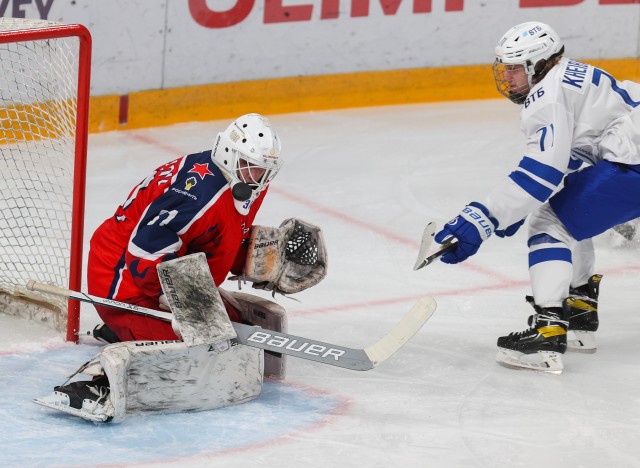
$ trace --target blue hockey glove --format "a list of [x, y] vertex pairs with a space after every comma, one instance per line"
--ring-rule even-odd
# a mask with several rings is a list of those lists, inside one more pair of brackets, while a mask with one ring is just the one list
[[448, 242], [455, 238], [458, 242], [453, 250], [442, 255], [441, 261], [450, 264], [455, 264], [463, 261], [477, 252], [483, 241], [487, 239], [491, 235], [498, 223], [495, 219], [490, 216], [486, 207], [481, 204], [476, 202], [472, 202], [463, 209], [458, 216], [451, 221], [439, 232], [435, 235], [434, 240], [441, 244]]
[[523, 224], [526, 218], [523, 218], [523, 219], [509, 226], [505, 229], [503, 230], [499, 230], [497, 229], [494, 231], [495, 235], [501, 238], [513, 236], [519, 229]]

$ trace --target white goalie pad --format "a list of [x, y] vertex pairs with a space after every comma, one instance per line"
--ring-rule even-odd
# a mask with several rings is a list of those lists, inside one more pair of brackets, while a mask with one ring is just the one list
[[93, 421], [121, 421], [127, 416], [146, 413], [173, 413], [210, 410], [243, 403], [255, 398], [261, 393], [263, 380], [263, 350], [237, 344], [221, 353], [213, 345], [187, 346], [183, 341], [139, 341], [112, 344], [106, 347], [91, 361], [83, 366], [78, 372], [94, 376], [99, 374], [99, 366], [108, 379], [110, 391], [105, 404], [97, 409], [88, 405], [79, 410], [60, 404], [59, 394], [34, 400], [36, 403]]
[[285, 294], [296, 293], [318, 284], [326, 275], [328, 262], [326, 249], [321, 229], [314, 225], [296, 218], [284, 220], [279, 228], [260, 226], [252, 226], [246, 261], [241, 275], [238, 279], [252, 281], [255, 289], [264, 289]]
[[[265, 329], [273, 331], [287, 333], [288, 324], [287, 323], [286, 310], [280, 305], [274, 302], [260, 297], [245, 293], [228, 291], [220, 288], [219, 291], [224, 301], [231, 305], [234, 309], [238, 311], [242, 322], [258, 326]], [[269, 378], [281, 380], [285, 378], [286, 370], [286, 355], [269, 351], [264, 353], [264, 375]]]
[[107, 346], [100, 354], [100, 361], [110, 383], [110, 398], [114, 408], [114, 422], [123, 419], [126, 415], [153, 412], [175, 413], [180, 412], [209, 410], [242, 403], [255, 398], [261, 393], [263, 374], [263, 350], [239, 345], [233, 346], [224, 352], [219, 352], [211, 345], [188, 347], [184, 342], [128, 342]]

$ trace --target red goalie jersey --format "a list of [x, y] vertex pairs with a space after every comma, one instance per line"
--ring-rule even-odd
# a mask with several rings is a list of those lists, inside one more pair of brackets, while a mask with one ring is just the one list
[[[221, 284], [232, 269], [237, 256], [239, 265], [243, 260], [243, 255], [238, 256], [243, 239], [247, 237], [256, 214], [266, 193], [266, 189], [242, 203], [233, 198], [230, 185], [221, 170], [212, 162], [211, 151], [189, 155], [161, 166], [133, 189], [128, 198], [96, 231], [91, 239], [88, 265], [88, 287], [91, 294], [159, 310], [159, 298], [162, 293], [155, 266], [163, 261], [198, 252], [206, 253], [210, 270], [216, 284]], [[173, 340], [178, 339], [169, 323], [105, 307], [97, 307], [101, 318], [122, 340]]]

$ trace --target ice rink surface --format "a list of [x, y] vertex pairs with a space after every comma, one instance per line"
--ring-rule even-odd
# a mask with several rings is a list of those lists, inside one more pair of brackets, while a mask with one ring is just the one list
[[[596, 354], [564, 354], [565, 371], [561, 376], [506, 369], [494, 363], [497, 336], [526, 328], [528, 285], [526, 227], [509, 239], [490, 238], [471, 260], [455, 267], [438, 262], [416, 273], [412, 269], [424, 224], [432, 219], [442, 226], [468, 202], [482, 198], [496, 182], [516, 167], [524, 148], [516, 106], [505, 100], [401, 106], [272, 116], [272, 121], [281, 136], [286, 164], [275, 180], [256, 223], [277, 226], [285, 218], [298, 217], [323, 227], [329, 254], [329, 275], [319, 286], [297, 295], [297, 300], [276, 298], [288, 311], [290, 333], [352, 347], [371, 345], [397, 322], [418, 298], [429, 294], [439, 303], [435, 315], [402, 350], [372, 371], [357, 372], [289, 358], [287, 379], [282, 383], [269, 381], [259, 399], [233, 408], [191, 414], [132, 417], [119, 424], [93, 424], [31, 404], [30, 399], [45, 395], [100, 349], [88, 338], [81, 347], [64, 343], [61, 336], [41, 326], [0, 315], [0, 467], [44, 466], [229, 467], [444, 467], [448, 468], [531, 467], [640, 467], [640, 318], [639, 299], [640, 245], [611, 232], [597, 238], [597, 272], [604, 274], [601, 287], [599, 347]], [[214, 135], [229, 123], [221, 121], [90, 135], [85, 256], [91, 232], [125, 199], [130, 189], [158, 165], [180, 156], [210, 148]], [[83, 305], [82, 330], [89, 330], [99, 321], [90, 308]], [[228, 282], [222, 286], [235, 291], [237, 284]]]

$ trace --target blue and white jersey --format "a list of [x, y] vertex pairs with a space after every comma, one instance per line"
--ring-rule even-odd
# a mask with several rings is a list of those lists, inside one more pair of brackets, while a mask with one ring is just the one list
[[543, 80], [532, 88], [521, 110], [522, 128], [526, 138], [526, 153], [515, 170], [492, 190], [483, 202], [499, 223], [499, 228], [503, 229], [520, 220], [543, 204], [562, 183], [564, 175], [577, 169], [584, 163], [594, 165], [603, 160], [633, 165], [640, 164], [640, 84], [629, 81], [618, 82], [614, 77], [602, 70], [564, 57], [557, 65], [553, 67]]

